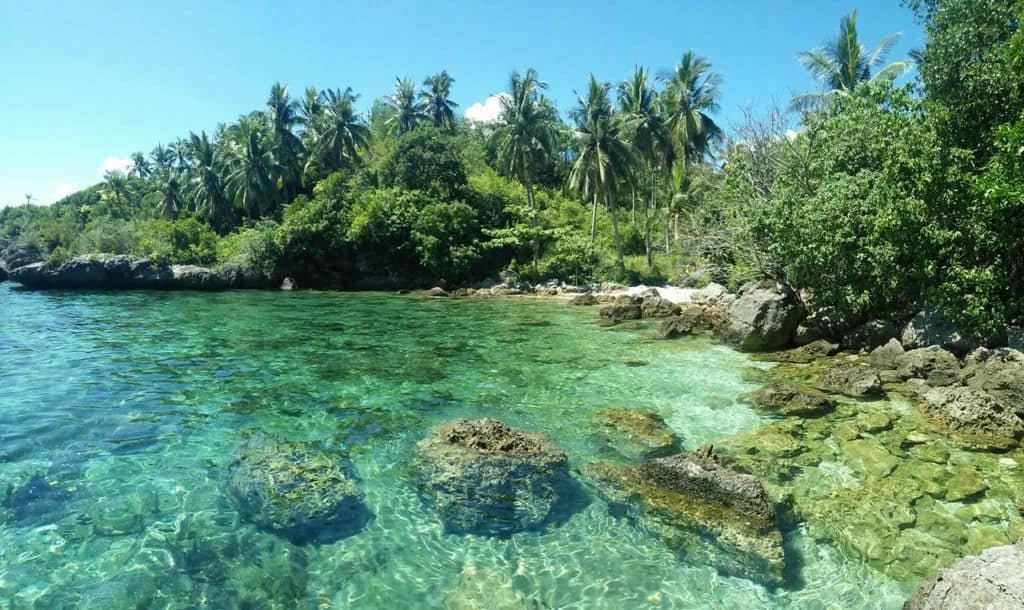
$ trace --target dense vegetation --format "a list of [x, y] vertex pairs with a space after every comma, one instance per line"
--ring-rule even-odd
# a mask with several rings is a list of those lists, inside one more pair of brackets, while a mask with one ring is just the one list
[[[756, 278], [786, 279], [809, 290], [815, 302], [865, 316], [903, 315], [929, 302], [969, 327], [988, 332], [1024, 319], [1024, 38], [1019, 27], [1024, 3], [1010, 0], [905, 0], [926, 27], [927, 43], [908, 60], [884, 64], [895, 36], [869, 50], [857, 36], [856, 12], [842, 19], [836, 39], [799, 57], [821, 88], [795, 99], [787, 110], [752, 111], [730, 134], [716, 120], [722, 80], [706, 58], [687, 52], [672, 71], [656, 76], [640, 66], [618, 85], [589, 77], [567, 122], [560, 117], [536, 72], [512, 73], [497, 122], [476, 125], [459, 117], [449, 95], [455, 80], [446, 72], [427, 77], [420, 88], [411, 79], [397, 79], [392, 96], [375, 102], [365, 116], [355, 111], [358, 97], [352, 90], [307, 90], [297, 98], [275, 83], [263, 108], [217, 129], [133, 155], [133, 168], [47, 207], [23, 205], [0, 210], [0, 238], [56, 263], [73, 254], [111, 252], [204, 264], [234, 262], [308, 285], [365, 286], [439, 281], [470, 282], [510, 270], [521, 279], [722, 281], [735, 286]], [[901, 87], [895, 80], [916, 65], [918, 79]]]

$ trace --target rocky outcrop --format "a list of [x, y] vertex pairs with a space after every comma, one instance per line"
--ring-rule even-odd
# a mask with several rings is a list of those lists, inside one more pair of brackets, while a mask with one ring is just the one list
[[1015, 446], [1024, 434], [1023, 404], [1006, 405], [988, 393], [969, 387], [936, 387], [924, 389], [919, 395], [920, 408], [933, 422], [950, 432], [954, 439], [969, 447], [983, 449], [1004, 450]]
[[877, 372], [870, 368], [843, 363], [836, 363], [829, 367], [822, 375], [817, 384], [818, 388], [827, 392], [836, 393], [855, 398], [867, 398], [881, 395], [882, 391], [880, 378]]
[[760, 481], [754, 476], [733, 471], [721, 465], [708, 446], [695, 452], [645, 461], [638, 466], [625, 468], [604, 464], [591, 464], [588, 471], [610, 502], [621, 505], [650, 529], [664, 538], [670, 547], [677, 549], [693, 559], [707, 562], [725, 573], [777, 583], [781, 580], [784, 554], [774, 506]]
[[542, 436], [523, 432], [494, 419], [460, 419], [439, 427], [417, 444], [414, 465], [421, 495], [439, 514], [448, 532], [507, 535], [519, 531], [539, 528], [556, 518], [571, 498], [574, 484], [568, 473], [568, 461], [566, 455]]
[[797, 364], [808, 364], [834, 355], [840, 351], [840, 344], [832, 343], [825, 339], [819, 339], [812, 342], [790, 350], [757, 354], [754, 358], [762, 361], [781, 362]]
[[818, 309], [798, 325], [794, 337], [794, 341], [797, 345], [802, 346], [823, 339], [831, 343], [838, 343], [853, 326], [851, 318], [834, 307], [827, 306]]
[[898, 366], [898, 360], [905, 352], [903, 346], [897, 339], [893, 338], [883, 345], [876, 348], [870, 352], [868, 360], [871, 366], [875, 369], [881, 371], [896, 370]]
[[986, 339], [963, 332], [947, 321], [939, 311], [932, 309], [926, 309], [919, 312], [902, 330], [901, 341], [904, 346], [909, 349], [937, 346], [959, 355], [986, 344]]
[[884, 320], [871, 320], [854, 328], [845, 335], [842, 342], [842, 349], [852, 351], [865, 350], [869, 352], [880, 346], [885, 344], [890, 340], [899, 336], [899, 328], [891, 322]]
[[1008, 406], [1015, 406], [1020, 411], [1024, 412], [1024, 353], [1010, 348], [989, 349], [981, 348], [969, 354], [965, 361], [962, 377], [969, 387], [985, 392]]
[[598, 311], [601, 319], [610, 324], [616, 324], [628, 320], [638, 320], [643, 317], [642, 310], [643, 297], [633, 296], [620, 296], [615, 298], [613, 303], [602, 308]]
[[627, 457], [644, 459], [669, 455], [680, 451], [680, 440], [667, 426], [660, 416], [650, 412], [619, 408], [610, 408], [597, 411], [594, 418], [606, 443], [619, 453]]
[[646, 296], [641, 303], [641, 312], [643, 318], [650, 318], [657, 319], [668, 318], [680, 314], [680, 306], [656, 294], [652, 296]]
[[13, 269], [41, 261], [42, 257], [41, 253], [36, 246], [26, 248], [12, 244], [9, 244], [0, 249], [0, 266], [9, 271]]
[[75, 257], [55, 267], [49, 267], [43, 263], [34, 263], [16, 268], [10, 274], [10, 279], [31, 288], [108, 290], [131, 289], [206, 290], [221, 290], [231, 288], [261, 288], [266, 286], [266, 280], [261, 274], [243, 271], [238, 265], [229, 265], [216, 270], [192, 265], [169, 265], [147, 259], [135, 259], [122, 255], [117, 256]]
[[0, 283], [1, 283], [7, 280], [8, 276], [7, 270], [2, 267], [0, 267]]
[[896, 370], [903, 379], [924, 379], [928, 385], [936, 387], [949, 386], [958, 382], [961, 370], [960, 361], [951, 353], [937, 346], [913, 349], [896, 357]]
[[345, 457], [310, 443], [279, 442], [265, 434], [258, 433], [252, 435], [240, 449], [229, 467], [228, 489], [238, 501], [242, 515], [262, 528], [281, 535], [298, 544], [331, 542], [360, 531], [372, 516], [364, 505], [354, 468]]
[[950, 568], [940, 570], [938, 576], [933, 580], [922, 584], [915, 596], [905, 603], [904, 610], [965, 610], [974, 609], [997, 610], [1018, 610], [1024, 607], [1024, 552], [1024, 539], [1015, 544], [996, 547], [982, 551], [979, 555], [965, 557]]
[[790, 344], [797, 327], [806, 315], [806, 311], [796, 292], [786, 284], [762, 284], [748, 285], [736, 300], [728, 306], [724, 323], [718, 332], [722, 339], [743, 351], [758, 352], [777, 350]]
[[787, 416], [810, 417], [819, 416], [832, 410], [835, 404], [828, 396], [820, 391], [779, 382], [774, 382], [742, 397], [743, 401], [765, 410]]
[[584, 294], [579, 294], [572, 297], [569, 302], [571, 305], [582, 306], [590, 306], [598, 304], [598, 297], [592, 293], [582, 293]]

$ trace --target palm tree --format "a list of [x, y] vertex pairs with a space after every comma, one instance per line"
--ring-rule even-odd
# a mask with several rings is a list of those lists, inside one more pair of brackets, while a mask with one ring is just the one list
[[656, 207], [656, 177], [658, 169], [670, 169], [670, 156], [665, 153], [670, 150], [667, 123], [662, 113], [657, 91], [651, 86], [649, 74], [644, 68], [637, 66], [630, 79], [622, 82], [619, 86], [619, 109], [635, 155], [639, 161], [643, 161], [647, 182], [649, 198], [643, 198], [642, 211], [644, 228], [646, 257], [648, 266], [653, 266], [652, 249], [650, 234], [649, 209]]
[[225, 194], [220, 172], [219, 161], [214, 147], [204, 130], [199, 136], [190, 132], [188, 149], [190, 156], [191, 175], [190, 192], [193, 208], [199, 213], [205, 216], [217, 230], [225, 232], [231, 228], [232, 216], [232, 206]]
[[576, 143], [576, 156], [570, 176], [570, 187], [584, 194], [592, 196], [594, 201], [592, 216], [591, 241], [592, 247], [596, 233], [596, 201], [599, 194], [603, 196], [611, 216], [617, 253], [617, 263], [621, 273], [625, 272], [622, 244], [618, 227], [615, 194], [619, 188], [629, 182], [635, 160], [631, 149], [623, 136], [619, 123], [614, 116], [609, 96], [610, 84], [600, 82], [591, 74], [586, 98], [578, 95], [578, 106], [572, 113], [577, 126]]
[[169, 154], [171, 158], [171, 168], [180, 171], [187, 169], [188, 161], [188, 142], [180, 138], [168, 146]]
[[101, 198], [108, 203], [113, 213], [111, 215], [119, 218], [124, 211], [122, 208], [131, 191], [131, 183], [123, 171], [111, 170], [104, 173], [104, 180], [101, 190]]
[[167, 218], [176, 218], [185, 207], [185, 199], [182, 184], [181, 174], [176, 171], [172, 170], [165, 175], [159, 191], [159, 198], [157, 202], [157, 211]]
[[31, 205], [34, 198], [34, 197], [35, 196], [30, 193], [26, 193], [25, 196], [25, 205]]
[[226, 169], [225, 189], [236, 205], [243, 210], [249, 219], [261, 217], [270, 210], [270, 204], [277, 202], [278, 194], [273, 178], [275, 167], [275, 161], [267, 142], [270, 138], [265, 132], [262, 118], [258, 115], [248, 115], [226, 129], [225, 163]]
[[300, 104], [298, 112], [298, 122], [308, 127], [322, 111], [324, 103], [324, 93], [320, 91], [315, 87], [307, 87], [305, 91], [305, 95]]
[[399, 137], [416, 127], [424, 118], [422, 111], [416, 101], [416, 93], [414, 83], [408, 78], [402, 79], [396, 78], [396, 84], [394, 92], [387, 102], [394, 111], [394, 115], [389, 119], [396, 136]]
[[146, 179], [152, 174], [152, 167], [150, 163], [142, 152], [136, 152], [131, 154], [132, 170], [140, 179]]
[[330, 171], [341, 169], [347, 161], [358, 159], [358, 149], [366, 144], [369, 137], [369, 130], [362, 118], [356, 114], [355, 104], [359, 97], [350, 87], [343, 90], [327, 90], [324, 95], [325, 102], [321, 113], [309, 127], [310, 153], [307, 163], [307, 169], [312, 164], [319, 164], [321, 168]]
[[452, 127], [455, 119], [454, 110], [459, 105], [449, 98], [451, 86], [455, 81], [444, 69], [441, 73], [430, 76], [423, 83], [426, 89], [420, 91], [420, 102], [422, 110], [435, 127]]
[[516, 72], [512, 73], [509, 84], [509, 94], [501, 97], [501, 108], [498, 125], [493, 135], [499, 164], [523, 183], [531, 213], [531, 228], [534, 232], [533, 243], [533, 265], [536, 270], [539, 255], [539, 240], [536, 234], [537, 218], [536, 204], [533, 187], [534, 178], [542, 165], [547, 162], [553, 150], [557, 125], [557, 114], [552, 104], [539, 93], [548, 85], [539, 81], [536, 71], [530, 67], [523, 76]]
[[301, 182], [301, 168], [300, 159], [302, 152], [302, 143], [292, 130], [299, 121], [299, 104], [290, 98], [287, 86], [275, 82], [269, 95], [266, 106], [266, 118], [271, 134], [270, 151], [273, 157], [273, 177], [280, 180], [281, 186], [285, 201], [289, 201], [296, 193]]
[[174, 161], [174, 153], [168, 148], [159, 143], [151, 152], [150, 156], [153, 166], [153, 171], [160, 172], [170, 169]]
[[869, 52], [866, 46], [859, 40], [857, 32], [857, 13], [855, 9], [840, 20], [838, 37], [811, 51], [801, 52], [798, 56], [800, 63], [810, 72], [821, 87], [821, 91], [795, 96], [789, 107], [795, 110], [807, 110], [821, 105], [836, 97], [851, 94], [859, 84], [898, 78], [912, 68], [912, 63], [908, 61], [897, 61], [881, 67], [892, 48], [902, 35], [898, 33], [883, 38], [876, 48]]
[[722, 140], [723, 132], [709, 115], [719, 110], [721, 75], [710, 71], [711, 63], [690, 51], [684, 54], [680, 62], [666, 78], [667, 82], [663, 97], [667, 121], [668, 143], [672, 146], [664, 152], [675, 164], [675, 183], [678, 190], [689, 164], [700, 161], [710, 154], [715, 144]]

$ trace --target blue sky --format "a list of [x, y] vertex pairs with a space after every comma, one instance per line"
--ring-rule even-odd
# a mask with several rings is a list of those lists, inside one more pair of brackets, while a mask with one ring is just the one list
[[921, 28], [897, 0], [848, 2], [825, 0], [677, 0], [572, 2], [555, 0], [432, 2], [392, 1], [262, 1], [88, 2], [81, 0], [0, 0], [0, 113], [5, 123], [0, 145], [0, 205], [20, 203], [29, 192], [42, 204], [100, 180], [103, 166], [114, 167], [131, 153], [231, 120], [262, 105], [272, 83], [278, 79], [299, 94], [308, 84], [322, 88], [351, 86], [362, 95], [363, 107], [389, 92], [396, 76], [409, 75], [418, 81], [444, 67], [456, 78], [452, 96], [464, 110], [504, 88], [511, 70], [535, 67], [562, 111], [570, 108], [590, 72], [613, 83], [626, 78], [636, 63], [658, 71], [670, 69], [689, 48], [708, 58], [725, 79], [719, 123], [736, 123], [743, 105], [763, 106], [813, 88], [812, 80], [794, 59], [797, 52], [817, 46], [835, 34], [840, 16], [857, 7], [861, 38], [873, 47], [882, 36], [899, 31], [905, 35], [890, 59], [901, 58], [924, 42]]

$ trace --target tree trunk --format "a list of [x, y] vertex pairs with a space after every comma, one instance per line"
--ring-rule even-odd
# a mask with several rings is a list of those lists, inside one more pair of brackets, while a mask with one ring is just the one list
[[593, 251], [595, 245], [596, 235], [597, 206], [598, 202], [598, 196], [596, 190], [593, 196], [592, 215], [592, 219], [590, 235], [590, 240], [591, 250]]
[[649, 209], [653, 206], [654, 194], [653, 189], [650, 195], [650, 201], [647, 197], [643, 199], [643, 209], [642, 209], [644, 229], [645, 251], [648, 269], [653, 268], [652, 250], [649, 213]]
[[617, 255], [617, 265], [621, 274], [625, 277], [625, 270], [622, 245], [618, 227], [616, 209], [614, 200], [610, 194], [610, 190], [606, 188], [605, 191], [606, 205], [611, 215], [613, 227], [613, 232]]
[[634, 187], [631, 191], [631, 223], [634, 227], [636, 223], [636, 190]]
[[537, 226], [537, 212], [535, 208], [535, 201], [532, 183], [528, 177], [525, 183], [527, 196], [529, 207], [531, 211], [531, 226], [533, 243], [532, 246], [532, 260], [534, 273], [538, 271], [539, 248], [539, 239], [536, 232]]

